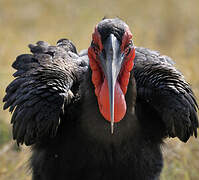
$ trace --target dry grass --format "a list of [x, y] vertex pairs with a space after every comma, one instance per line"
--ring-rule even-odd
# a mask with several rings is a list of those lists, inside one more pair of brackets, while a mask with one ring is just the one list
[[[183, 72], [186, 78], [192, 85], [195, 94], [199, 97], [199, 64], [198, 60], [199, 54], [199, 13], [198, 9], [199, 5], [199, 0], [184, 1], [180, 0], [141, 0], [133, 0], [117, 1], [111, 0], [107, 1], [103, 0], [99, 1], [83, 0], [85, 1], [71, 0], [58, 0], [54, 1], [40, 0], [29, 1], [23, 0], [18, 1], [8, 0], [0, 0], [0, 96], [0, 100], [3, 97], [5, 88], [12, 79], [13, 70], [11, 64], [17, 55], [28, 52], [27, 44], [35, 42], [39, 40], [44, 40], [50, 43], [55, 44], [57, 40], [63, 37], [69, 38], [76, 44], [78, 49], [82, 49], [88, 47], [90, 43], [91, 34], [96, 23], [100, 21], [104, 15], [113, 17], [118, 16], [125, 20], [129, 25], [134, 34], [134, 43], [138, 46], [148, 47], [152, 49], [160, 50], [164, 54], [171, 56], [176, 62], [176, 66]], [[192, 138], [186, 145], [175, 139], [169, 142], [164, 146], [165, 166], [162, 175], [162, 180], [199, 180], [199, 141]], [[0, 180], [28, 180], [30, 177], [27, 172], [26, 164], [30, 151], [26, 148], [19, 151], [13, 150], [13, 145], [8, 144], [0, 145], [0, 152], [5, 151], [0, 156]], [[6, 111], [2, 111], [2, 101], [0, 104], [0, 121], [6, 123], [9, 128], [10, 114]]]

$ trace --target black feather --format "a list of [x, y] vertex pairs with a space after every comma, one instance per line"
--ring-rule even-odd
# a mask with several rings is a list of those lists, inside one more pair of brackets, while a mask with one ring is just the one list
[[74, 45], [70, 41], [60, 40], [57, 46], [49, 46], [46, 42], [40, 41], [35, 45], [29, 45], [30, 49], [33, 54], [25, 54], [18, 56], [12, 66], [17, 70], [13, 76], [18, 77], [9, 84], [6, 90], [6, 94], [3, 100], [5, 102], [4, 109], [10, 108], [10, 112], [14, 111], [11, 122], [13, 125], [13, 138], [16, 139], [18, 144], [25, 142], [25, 144], [30, 145], [40, 139], [50, 136], [55, 136], [59, 124], [60, 114], [64, 106], [71, 101], [72, 96], [67, 93], [78, 81], [86, 69], [81, 69], [83, 68], [77, 64], [82, 60], [74, 61], [67, 53], [66, 49], [75, 52]]
[[[136, 52], [135, 65], [133, 71], [136, 80], [137, 92], [137, 97], [141, 102], [146, 101], [148, 105], [154, 107], [155, 111], [150, 113], [159, 114], [161, 119], [165, 124], [165, 128], [168, 129], [168, 136], [173, 137], [177, 137], [184, 142], [188, 140], [190, 136], [197, 134], [197, 130], [198, 122], [196, 111], [197, 105], [194, 95], [188, 83], [184, 79], [183, 75], [175, 69], [170, 62], [170, 57], [168, 61], [167, 60], [168, 56], [164, 56], [164, 61], [162, 61], [162, 57], [158, 52], [153, 53], [151, 50], [143, 48], [136, 48]], [[143, 116], [145, 116], [147, 122], [147, 117], [143, 112]]]
[[[119, 122], [114, 124], [114, 134], [110, 134], [110, 123], [104, 119], [100, 112], [94, 86], [92, 82], [92, 71], [88, 66], [89, 62], [86, 51], [78, 55], [75, 46], [67, 39], [62, 39], [58, 41], [56, 46], [51, 46], [41, 40], [35, 45], [29, 45], [30, 51], [34, 54], [26, 54], [18, 56], [12, 66], [17, 70], [13, 75], [17, 78], [8, 85], [4, 99], [4, 109], [8, 109], [13, 112], [11, 122], [13, 125], [13, 138], [20, 144], [32, 145], [33, 153], [31, 160], [31, 164], [34, 180], [43, 180], [88, 179], [102, 180], [111, 179], [118, 180], [122, 179], [147, 180], [158, 179], [163, 166], [163, 160], [161, 152], [161, 144], [165, 137], [178, 137], [181, 141], [185, 142], [193, 135], [197, 137], [198, 122], [197, 111], [198, 106], [194, 95], [189, 84], [185, 80], [183, 76], [173, 65], [172, 59], [167, 56], [163, 56], [159, 52], [144, 48], [135, 47], [135, 54], [134, 67], [131, 73], [127, 92], [125, 95], [127, 109], [124, 118]], [[97, 29], [101, 36], [102, 44], [110, 33], [114, 34], [120, 42], [121, 42], [127, 27], [125, 23], [118, 19], [105, 19], [98, 24]]]

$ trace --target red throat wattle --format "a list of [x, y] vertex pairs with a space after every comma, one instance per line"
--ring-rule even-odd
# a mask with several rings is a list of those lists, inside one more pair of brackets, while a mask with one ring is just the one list
[[[108, 83], [106, 78], [104, 75], [99, 63], [98, 57], [95, 50], [90, 46], [88, 50], [89, 61], [92, 72], [92, 83], [94, 84], [95, 90], [95, 94], [97, 97], [100, 112], [106, 120], [111, 121], [110, 109], [109, 98], [109, 92]], [[124, 62], [115, 85], [114, 106], [114, 122], [118, 122], [122, 120], [126, 113], [126, 108], [125, 94], [126, 94], [130, 76], [130, 71], [132, 70], [133, 66], [133, 61], [135, 57], [135, 49], [131, 48], [129, 53], [128, 54], [125, 58]], [[123, 36], [121, 47], [121, 52], [125, 52], [125, 46], [132, 37], [132, 35], [129, 29], [127, 29]], [[102, 51], [103, 47], [101, 42], [101, 38], [99, 32], [98, 34], [97, 28], [95, 28], [95, 32], [93, 34], [93, 42], [99, 46], [99, 51]]]
[[[115, 100], [114, 109], [114, 122], [119, 122], [124, 116], [126, 112], [126, 105], [125, 98], [124, 94], [121, 89], [120, 86], [119, 82], [117, 80], [115, 87], [115, 93], [114, 102]], [[98, 103], [101, 114], [103, 115], [106, 120], [110, 121], [111, 119], [110, 113], [109, 96], [109, 92], [107, 79], [105, 78], [103, 83], [102, 84], [101, 88], [99, 92], [98, 99]]]

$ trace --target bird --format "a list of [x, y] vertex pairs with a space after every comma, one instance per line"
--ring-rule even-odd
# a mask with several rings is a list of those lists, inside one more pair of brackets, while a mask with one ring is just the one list
[[190, 86], [186, 81], [182, 73], [175, 68], [173, 60], [169, 57], [151, 49], [135, 46], [132, 40], [133, 36], [128, 25], [120, 18], [102, 19], [95, 27], [91, 39], [91, 43], [87, 50], [83, 50], [78, 53], [74, 44], [68, 39], [60, 39], [54, 47], [43, 41], [28, 45], [32, 53], [19, 55], [11, 66], [17, 71], [12, 75], [16, 78], [7, 86], [4, 98], [4, 109], [8, 109], [13, 114], [11, 119], [13, 138], [19, 145], [24, 144], [31, 147], [32, 153], [30, 164], [33, 180], [52, 180], [56, 179], [63, 180], [67, 179], [76, 180], [85, 179], [106, 180], [110, 179], [119, 180], [159, 180], [163, 166], [162, 145], [167, 137], [172, 138], [176, 137], [183, 142], [187, 142], [191, 135], [197, 137], [198, 122], [197, 111], [198, 107], [195, 96]]

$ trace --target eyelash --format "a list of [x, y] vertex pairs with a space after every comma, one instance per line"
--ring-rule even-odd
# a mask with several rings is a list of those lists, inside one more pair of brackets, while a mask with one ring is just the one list
[[[128, 45], [125, 47], [125, 51], [124, 51], [126, 56], [128, 56], [131, 50], [131, 46], [133, 46], [133, 44], [132, 40], [130, 40]], [[99, 49], [98, 45], [93, 42], [92, 41], [92, 46], [96, 55], [100, 54], [99, 53]]]

